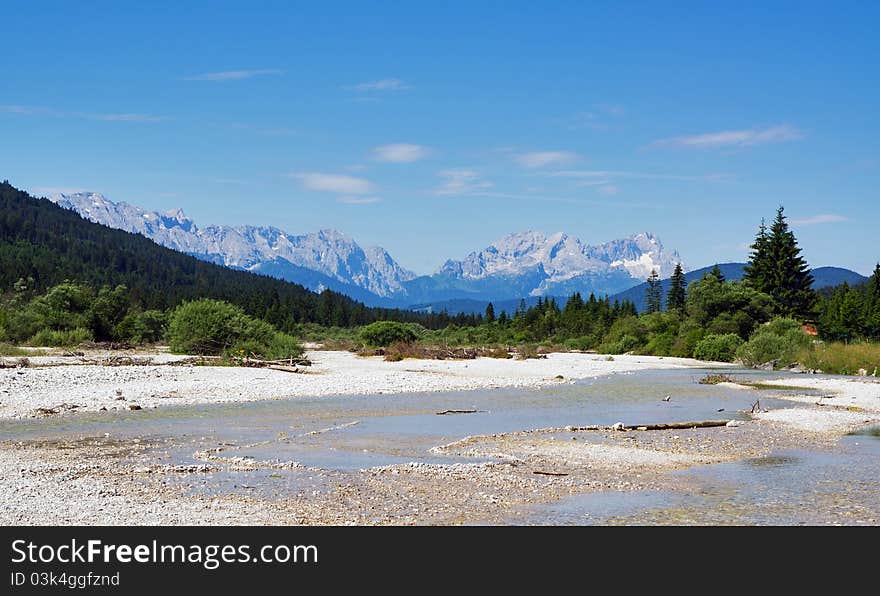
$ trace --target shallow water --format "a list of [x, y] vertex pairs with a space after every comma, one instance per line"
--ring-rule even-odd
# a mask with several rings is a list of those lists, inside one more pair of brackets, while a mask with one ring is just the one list
[[[774, 393], [695, 383], [707, 371], [688, 369], [625, 373], [533, 390], [503, 389], [461, 392], [308, 398], [245, 403], [170, 407], [132, 412], [101, 412], [47, 419], [0, 421], [0, 438], [7, 440], [68, 439], [109, 435], [116, 439], [140, 438], [158, 446], [153, 453], [161, 463], [192, 464], [195, 450], [224, 446], [221, 456], [246, 457], [261, 461], [296, 461], [307, 468], [209, 474], [194, 480], [192, 490], [214, 494], [246, 490], [277, 497], [326, 490], [337, 479], [359, 469], [411, 461], [446, 463], [476, 460], [431, 454], [429, 449], [467, 436], [567, 425], [611, 424], [621, 421], [627, 424], [742, 417], [758, 396], [764, 407], [796, 407], [794, 403], [772, 398]], [[594, 493], [524, 510], [511, 523], [585, 524], [594, 523], [810, 523], [809, 507], [833, 507], [835, 496], [844, 486], [855, 520], [877, 514], [877, 481], [880, 476], [880, 440], [872, 436], [848, 437], [834, 453], [804, 452], [774, 454], [772, 458], [697, 468], [681, 472], [694, 487], [692, 492]], [[781, 374], [733, 370], [731, 376], [757, 380]], [[476, 409], [478, 413], [437, 415], [440, 410]]]
[[630, 493], [602, 492], [574, 496], [554, 503], [526, 508], [512, 523], [568, 525], [613, 524], [688, 525], [692, 524], [713, 525], [726, 524], [753, 525], [848, 524], [880, 524], [880, 427], [875, 427], [843, 438], [831, 451], [807, 450], [785, 450], [763, 457], [694, 468], [675, 473], [691, 483], [692, 490], [679, 492], [667, 491], [643, 491]]

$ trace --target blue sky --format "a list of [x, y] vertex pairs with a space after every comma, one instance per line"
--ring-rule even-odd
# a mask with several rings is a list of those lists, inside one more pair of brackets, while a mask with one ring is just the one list
[[272, 224], [295, 234], [335, 227], [365, 244], [382, 244], [403, 265], [423, 274], [515, 230], [564, 231], [593, 243], [651, 230], [692, 267], [743, 259], [758, 222], [784, 203], [810, 264], [846, 266], [867, 274], [880, 257], [876, 233], [880, 211], [880, 99], [878, 3], [662, 2], [208, 3], [14, 2], [3, 3], [4, 43], [0, 58], [0, 177], [38, 193], [85, 188], [157, 211], [181, 207], [200, 224]]

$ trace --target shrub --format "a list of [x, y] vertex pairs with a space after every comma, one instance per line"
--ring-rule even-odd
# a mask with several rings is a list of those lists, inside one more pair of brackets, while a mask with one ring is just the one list
[[598, 352], [602, 354], [622, 354], [633, 351], [641, 345], [641, 341], [636, 337], [629, 335], [625, 335], [618, 340], [611, 342], [606, 342], [599, 346]]
[[114, 330], [114, 335], [117, 339], [127, 341], [136, 344], [155, 343], [161, 341], [164, 336], [168, 321], [168, 317], [165, 313], [155, 310], [149, 310], [126, 315]]
[[708, 335], [697, 343], [694, 349], [694, 357], [698, 359], [703, 360], [730, 362], [734, 360], [737, 350], [744, 341], [735, 332], [721, 335], [712, 334]]
[[668, 356], [672, 355], [673, 350], [676, 340], [676, 335], [670, 331], [657, 334], [652, 337], [644, 347], [638, 351], [642, 354], [660, 356]]
[[76, 328], [71, 330], [57, 330], [43, 329], [37, 332], [31, 339], [29, 343], [35, 346], [52, 347], [68, 347], [77, 345], [95, 340], [91, 331], [85, 328]]
[[747, 366], [756, 366], [775, 361], [778, 367], [785, 366], [795, 362], [798, 352], [810, 346], [812, 339], [803, 332], [799, 323], [791, 319], [780, 318], [774, 320], [758, 329], [747, 342], [740, 346], [735, 355]]
[[277, 332], [268, 345], [266, 350], [263, 354], [265, 358], [272, 360], [277, 360], [292, 359], [296, 360], [301, 359], [304, 352], [303, 348], [297, 339], [290, 335], [282, 332]]
[[534, 359], [546, 358], [546, 355], [541, 354], [538, 349], [534, 344], [524, 344], [516, 347], [516, 351], [515, 358], [519, 360]]
[[593, 349], [598, 343], [593, 335], [586, 335], [579, 337], [565, 340], [564, 344], [566, 349], [571, 350], [585, 351]]
[[396, 343], [409, 343], [413, 342], [417, 339], [417, 335], [412, 326], [402, 323], [390, 321], [380, 321], [368, 325], [362, 328], [360, 332], [360, 336], [363, 341], [371, 346], [386, 347]]
[[208, 355], [232, 354], [274, 359], [297, 357], [302, 354], [302, 347], [291, 337], [280, 333], [270, 324], [249, 316], [239, 307], [217, 300], [204, 299], [181, 304], [172, 312], [168, 326], [168, 336], [171, 350], [175, 352]]

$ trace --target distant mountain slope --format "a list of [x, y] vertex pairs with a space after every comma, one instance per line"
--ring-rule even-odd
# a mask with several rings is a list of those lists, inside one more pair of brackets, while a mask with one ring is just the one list
[[448, 260], [434, 275], [417, 276], [401, 266], [381, 247], [362, 248], [352, 239], [332, 229], [296, 236], [270, 226], [199, 226], [179, 209], [163, 213], [153, 212], [122, 202], [116, 203], [96, 192], [83, 192], [72, 194], [56, 194], [49, 199], [95, 222], [143, 235], [161, 244], [210, 262], [270, 275], [301, 284], [314, 291], [329, 288], [375, 306], [401, 306], [447, 300], [512, 300], [527, 296], [568, 295], [575, 291], [600, 295], [618, 292], [642, 281], [655, 269], [663, 276], [669, 275], [680, 258], [677, 252], [666, 250], [655, 235], [643, 233], [597, 245], [589, 245], [561, 232], [550, 235], [530, 231], [508, 235], [480, 251], [471, 253], [461, 261]]
[[238, 304], [250, 313], [264, 318], [283, 328], [289, 328], [300, 322], [346, 325], [387, 318], [416, 319], [416, 314], [370, 309], [344, 296], [331, 292], [318, 295], [299, 285], [264, 276], [212, 264], [158, 245], [145, 237], [87, 221], [74, 212], [60, 207], [46, 200], [36, 199], [4, 182], [0, 186], [0, 289], [7, 290], [20, 278], [34, 278], [35, 289], [42, 290], [67, 279], [98, 285], [126, 284], [144, 308], [164, 308], [188, 299], [212, 297]]
[[322, 230], [316, 233], [293, 235], [271, 226], [199, 226], [179, 209], [163, 213], [147, 211], [124, 202], [116, 203], [98, 193], [82, 192], [71, 194], [56, 194], [48, 198], [59, 205], [77, 212], [89, 220], [111, 227], [143, 235], [162, 245], [197, 257], [201, 259], [235, 268], [262, 272], [301, 284], [313, 290], [328, 288], [349, 293], [369, 302], [390, 302], [382, 299], [400, 293], [403, 289], [402, 284], [416, 276], [395, 262], [385, 250], [379, 247], [361, 248], [352, 238], [333, 230]]
[[669, 275], [681, 259], [677, 252], [665, 249], [657, 237], [646, 232], [599, 245], [586, 245], [578, 239], [561, 232], [546, 236], [542, 233], [527, 231], [506, 236], [480, 251], [471, 253], [461, 261], [448, 261], [433, 275], [419, 277], [404, 283], [409, 304], [463, 299], [480, 301], [507, 300], [530, 296], [568, 295], [574, 292], [602, 295], [618, 292], [644, 280], [655, 270], [662, 275]]
[[[489, 301], [466, 299], [447, 300], [411, 305], [410, 308], [417, 311], [437, 313], [445, 311], [452, 315], [460, 313], [483, 313]], [[848, 269], [835, 267], [820, 267], [812, 270], [815, 279], [814, 288], [819, 289], [836, 286], [846, 282], [853, 285], [865, 282], [868, 278]], [[627, 290], [612, 295], [610, 299], [620, 301], [628, 300], [634, 303], [640, 311], [644, 309], [647, 283], [642, 283]], [[718, 265], [727, 280], [742, 280], [744, 263], [726, 263]], [[492, 301], [496, 313], [506, 310], [510, 315], [517, 308], [519, 300], [510, 300]], [[701, 278], [713, 269], [715, 265], [690, 272], [685, 275], [688, 284]], [[560, 306], [564, 305], [571, 293], [554, 296]], [[669, 288], [669, 278], [662, 280], [664, 301]], [[533, 306], [539, 297], [529, 296], [525, 300], [527, 306]]]
[[[814, 278], [814, 289], [839, 285], [845, 281], [851, 284], [860, 283], [868, 278], [850, 270], [836, 267], [820, 267], [812, 270]], [[639, 311], [643, 311], [645, 307], [645, 298], [647, 283], [643, 283], [611, 296], [613, 300], [629, 300], [634, 303]], [[718, 266], [727, 280], [739, 280], [743, 277], [745, 263], [725, 263]], [[688, 284], [701, 278], [715, 267], [711, 266], [688, 272], [685, 276]], [[662, 289], [664, 301], [670, 286], [669, 277], [662, 280]]]

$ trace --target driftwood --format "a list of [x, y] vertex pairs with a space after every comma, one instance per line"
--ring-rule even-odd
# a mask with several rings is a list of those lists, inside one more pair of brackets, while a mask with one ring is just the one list
[[598, 425], [578, 426], [569, 426], [558, 429], [545, 429], [547, 430], [573, 432], [593, 431], [616, 430], [626, 431], [629, 430], [641, 430], [645, 431], [654, 430], [668, 430], [719, 427], [726, 426], [730, 420], [725, 419], [721, 420], [710, 420], [662, 423], [625, 425], [621, 423], [609, 426]]
[[537, 470], [533, 470], [533, 474], [547, 476], [562, 477], [570, 475], [567, 473], [553, 472]]
[[623, 425], [624, 430], [667, 430], [684, 429], [699, 428], [720, 427], [725, 426], [731, 420], [704, 420], [702, 421], [694, 421], [650, 424], [630, 425]]
[[436, 412], [437, 415], [462, 414], [468, 414], [477, 413], [480, 411], [473, 409], [470, 410], [447, 410]]

